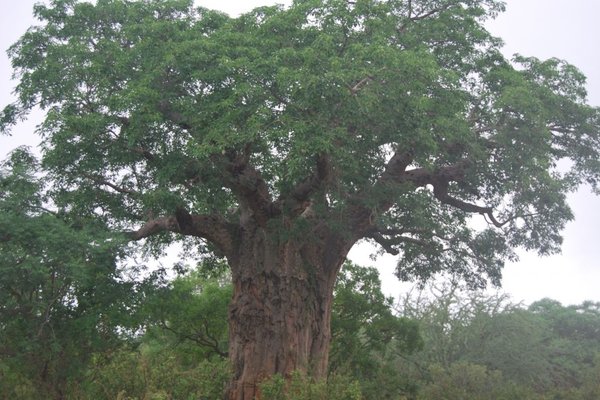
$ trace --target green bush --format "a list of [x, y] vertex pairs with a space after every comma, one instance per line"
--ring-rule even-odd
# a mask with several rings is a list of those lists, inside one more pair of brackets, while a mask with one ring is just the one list
[[287, 381], [279, 375], [274, 376], [260, 385], [260, 388], [263, 400], [362, 400], [359, 383], [343, 376], [333, 376], [326, 380], [315, 381], [299, 373], [293, 373], [291, 380]]
[[207, 360], [202, 360], [190, 367], [184, 366], [177, 353], [165, 349], [160, 353], [150, 353], [146, 351], [123, 351], [113, 357], [109, 363], [99, 366], [91, 372], [86, 387], [81, 390], [82, 394], [71, 398], [75, 400], [168, 400], [216, 400], [222, 397], [225, 385], [229, 378], [230, 370], [227, 361], [221, 359]]
[[431, 383], [427, 384], [419, 391], [418, 400], [488, 400], [541, 399], [529, 390], [506, 380], [500, 371], [494, 370], [488, 370], [485, 366], [464, 362], [457, 362], [445, 368], [436, 364], [430, 368], [431, 377]]

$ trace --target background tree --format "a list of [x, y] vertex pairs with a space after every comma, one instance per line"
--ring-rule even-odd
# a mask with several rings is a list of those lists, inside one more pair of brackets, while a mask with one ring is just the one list
[[[596, 188], [599, 173], [598, 110], [586, 105], [583, 74], [564, 61], [517, 57], [510, 63], [499, 52], [500, 41], [483, 29], [482, 22], [503, 10], [500, 0], [425, 0], [395, 1], [296, 0], [290, 8], [264, 7], [234, 19], [181, 0], [128, 2], [115, 0], [81, 3], [74, 0], [58, 0], [34, 8], [41, 25], [30, 30], [9, 50], [19, 80], [17, 102], [6, 107], [0, 117], [3, 132], [36, 105], [47, 111], [39, 130], [44, 138], [44, 164], [55, 183], [54, 201], [83, 216], [96, 219], [133, 241], [145, 239], [155, 249], [182, 236], [203, 250], [225, 257], [232, 270], [233, 294], [229, 317], [229, 354], [234, 370], [229, 399], [252, 399], [260, 380], [277, 372], [287, 376], [293, 369], [308, 370], [318, 378], [326, 372], [334, 281], [351, 247], [362, 238], [374, 241], [389, 253], [400, 255], [397, 272], [400, 279], [426, 278], [442, 270], [463, 277], [472, 286], [483, 286], [487, 278], [497, 285], [504, 260], [515, 257], [512, 248], [521, 247], [547, 255], [560, 249], [560, 230], [572, 216], [564, 196], [584, 181]], [[474, 214], [488, 222], [484, 229], [475, 229], [469, 222]]]
[[429, 286], [428, 290], [407, 294], [401, 304], [400, 313], [417, 321], [423, 340], [423, 349], [404, 357], [410, 362], [397, 368], [397, 375], [415, 382], [417, 399], [455, 398], [512, 398], [543, 399], [547, 398], [568, 399], [593, 398], [599, 387], [590, 380], [597, 376], [600, 347], [598, 332], [599, 317], [597, 304], [587, 302], [580, 305], [566, 307], [553, 300], [543, 299], [527, 307], [510, 303], [506, 295], [467, 291], [455, 284]]
[[206, 275], [208, 262], [199, 265], [198, 270], [175, 279], [168, 285], [157, 289], [153, 295], [146, 303], [145, 310], [147, 317], [148, 329], [145, 334], [147, 342], [154, 337], [157, 341], [185, 347], [187, 351], [181, 351], [181, 354], [188, 354], [190, 359], [210, 359], [216, 357], [227, 358], [228, 337], [227, 322], [227, 312], [232, 290], [228, 275], [223, 269], [219, 269], [217, 276], [210, 277]]
[[519, 310], [518, 306], [511, 303], [507, 295], [501, 293], [487, 294], [479, 290], [469, 290], [464, 285], [454, 282], [445, 282], [429, 283], [426, 287], [416, 288], [402, 297], [397, 306], [397, 314], [418, 322], [424, 342], [425, 351], [421, 353], [419, 363], [436, 364], [447, 367], [451, 364], [464, 359], [465, 355], [471, 352], [481, 352], [481, 343], [477, 341], [483, 337], [488, 324], [499, 315], [508, 313], [512, 310]]
[[95, 221], [77, 218], [63, 211], [51, 212], [45, 200], [43, 180], [38, 175], [37, 161], [24, 149], [16, 149], [0, 167], [0, 397], [20, 399], [65, 399], [69, 391], [75, 391], [95, 353], [108, 352], [121, 346], [124, 338], [117, 333], [137, 326], [131, 315], [135, 313], [137, 287], [133, 283], [123, 282], [116, 264], [124, 254], [115, 243], [107, 241], [109, 233]]
[[382, 293], [378, 270], [371, 267], [362, 267], [346, 261], [337, 280], [334, 292], [334, 300], [332, 308], [332, 341], [331, 345], [329, 373], [351, 377], [361, 384], [363, 398], [368, 399], [378, 399], [397, 398], [405, 392], [410, 391], [411, 383], [399, 378], [394, 363], [400, 355], [407, 355], [422, 348], [422, 340], [416, 321], [395, 315], [393, 308], [393, 298], [387, 297]]

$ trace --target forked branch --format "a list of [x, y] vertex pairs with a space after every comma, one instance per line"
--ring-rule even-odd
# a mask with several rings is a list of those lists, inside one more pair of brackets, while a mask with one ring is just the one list
[[317, 156], [315, 168], [311, 175], [296, 185], [287, 197], [280, 197], [280, 200], [286, 202], [288, 207], [293, 210], [297, 210], [297, 214], [301, 214], [305, 209], [300, 205], [308, 204], [308, 202], [313, 195], [330, 183], [333, 178], [333, 170], [329, 154], [323, 153]]

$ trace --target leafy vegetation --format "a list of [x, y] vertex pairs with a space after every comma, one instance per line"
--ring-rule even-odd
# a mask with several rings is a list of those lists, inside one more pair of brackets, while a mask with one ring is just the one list
[[[5, 165], [2, 177], [2, 206], [6, 216], [17, 210], [10, 200], [26, 189], [33, 203], [23, 206], [22, 227], [43, 258], [31, 250], [25, 258], [18, 236], [3, 236], [3, 268], [12, 273], [22, 272], [18, 267], [29, 261], [38, 281], [26, 274], [1, 281], [5, 302], [0, 314], [0, 336], [2, 343], [0, 394], [4, 397], [19, 400], [44, 398], [81, 400], [220, 399], [232, 374], [226, 353], [228, 337], [227, 315], [232, 286], [226, 269], [207, 262], [167, 283], [159, 280], [147, 281], [144, 291], [114, 275], [98, 273], [91, 263], [85, 246], [72, 245], [73, 252], [52, 253], [55, 230], [65, 237], [88, 241], [78, 226], [67, 225], [55, 215], [39, 209], [40, 181], [34, 175], [35, 162], [25, 151], [17, 151]], [[329, 378], [318, 381], [298, 371], [289, 380], [277, 375], [261, 383], [260, 392], [263, 400], [348, 400], [411, 399], [416, 400], [507, 399], [595, 399], [600, 393], [600, 304], [590, 302], [567, 307], [546, 298], [526, 307], [511, 303], [505, 295], [471, 291], [449, 283], [414, 290], [396, 304], [382, 294], [377, 270], [346, 263], [336, 285], [332, 319], [332, 339]], [[69, 281], [71, 295], [53, 300], [51, 312], [31, 311], [32, 304], [47, 311], [46, 289], [53, 284], [49, 272]], [[83, 282], [97, 284], [94, 300], [88, 298]], [[57, 224], [60, 228], [34, 229], [43, 214], [45, 227]], [[137, 295], [144, 297], [134, 313], [129, 306]], [[119, 272], [113, 259], [103, 259], [114, 273]], [[8, 265], [7, 260], [19, 254], [23, 257]], [[70, 273], [56, 268], [68, 265]]]
[[420, 293], [406, 296], [400, 307], [401, 314], [419, 321], [424, 343], [423, 350], [407, 357], [411, 361], [403, 366], [404, 373], [421, 382], [418, 399], [488, 399], [512, 399], [516, 398], [537, 399], [593, 399], [600, 389], [600, 385], [596, 380], [600, 350], [600, 319], [599, 304], [588, 302], [575, 306], [566, 307], [551, 299], [543, 299], [527, 307], [510, 303], [505, 295], [488, 295], [461, 290], [455, 283], [430, 288], [429, 297]]
[[17, 149], [0, 168], [0, 398], [63, 398], [71, 386], [84, 379], [83, 372], [92, 360], [93, 354], [108, 352], [122, 344], [121, 331], [135, 328], [136, 321], [126, 316], [134, 313], [139, 284], [120, 281], [118, 259], [124, 256], [117, 243], [107, 240], [106, 230], [101, 224], [80, 218], [67, 210], [47, 211], [43, 180], [40, 176], [37, 161], [24, 149]]

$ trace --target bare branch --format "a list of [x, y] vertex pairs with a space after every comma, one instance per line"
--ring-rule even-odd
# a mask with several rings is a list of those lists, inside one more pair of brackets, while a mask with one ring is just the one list
[[133, 195], [140, 195], [137, 191], [119, 186], [109, 181], [98, 175], [88, 174], [84, 173], [83, 176], [87, 178], [100, 185], [107, 186], [119, 193]]
[[367, 76], [361, 80], [353, 86], [348, 85], [348, 87], [350, 91], [353, 96], [357, 94], [363, 87], [369, 83], [369, 82], [374, 80], [374, 76]]

